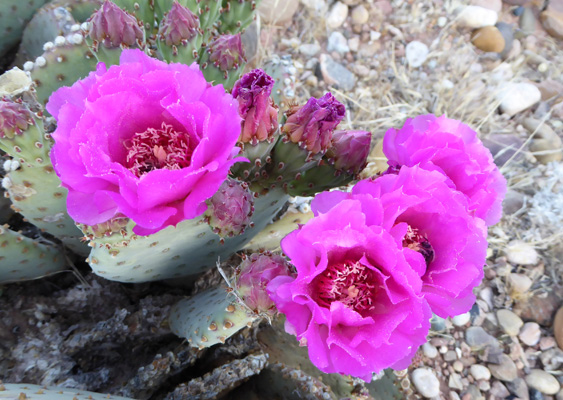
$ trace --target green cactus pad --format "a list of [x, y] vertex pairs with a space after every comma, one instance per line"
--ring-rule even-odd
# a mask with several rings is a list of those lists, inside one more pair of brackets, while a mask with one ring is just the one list
[[144, 24], [146, 34], [149, 35], [153, 30], [155, 21], [155, 17], [154, 2], [150, 0], [112, 0], [114, 3], [134, 16], [140, 21], [143, 21], [143, 26]]
[[280, 190], [274, 190], [255, 199], [255, 209], [252, 219], [254, 227], [248, 227], [242, 235], [226, 238], [222, 239], [213, 232], [203, 217], [182, 221], [175, 227], [168, 227], [152, 235], [146, 236], [138, 236], [131, 233], [133, 223], [129, 223], [122, 233], [118, 232], [101, 238], [92, 238], [90, 244], [93, 248], [88, 260], [94, 272], [107, 279], [123, 282], [143, 282], [195, 275], [215, 267], [218, 258], [226, 259], [234, 252], [240, 249], [268, 224], [289, 198]]
[[65, 256], [59, 248], [33, 240], [9, 229], [7, 225], [0, 226], [0, 283], [4, 283], [35, 279], [39, 278], [68, 269], [66, 262]]
[[8, 51], [20, 41], [23, 30], [27, 23], [32, 17], [36, 10], [45, 4], [48, 0], [29, 0], [24, 2], [20, 0], [2, 0], [0, 7], [0, 57], [4, 56]]
[[51, 387], [47, 387], [30, 384], [0, 384], [0, 399], [21, 400], [113, 400], [131, 400], [133, 399], [105, 394], [94, 393], [82, 390], [65, 388]]
[[218, 286], [199, 293], [187, 299], [182, 300], [171, 308], [169, 320], [171, 331], [181, 337], [185, 337], [192, 346], [200, 348], [210, 347], [219, 343], [224, 343], [226, 339], [245, 327], [250, 326], [257, 317], [241, 305], [233, 294], [227, 293], [227, 288], [223, 286]]
[[223, 0], [223, 11], [221, 15], [219, 29], [220, 33], [226, 33], [235, 34], [244, 31], [255, 18], [255, 11], [261, 0]]
[[76, 32], [64, 38], [61, 37], [39, 57], [35, 61], [24, 64], [24, 68], [29, 71], [33, 80], [36, 85], [36, 89], [38, 101], [43, 105], [45, 105], [51, 94], [56, 90], [64, 86], [70, 86], [78, 80], [85, 77], [96, 68], [97, 61], [89, 49], [85, 42], [81, 32]]

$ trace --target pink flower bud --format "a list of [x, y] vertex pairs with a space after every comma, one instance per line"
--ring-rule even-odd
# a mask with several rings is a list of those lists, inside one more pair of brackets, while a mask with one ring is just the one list
[[263, 141], [272, 138], [278, 127], [278, 110], [270, 97], [274, 84], [274, 80], [261, 69], [256, 69], [241, 77], [235, 84], [232, 91], [232, 95], [239, 101], [239, 113], [242, 118], [242, 131], [240, 141], [244, 143]]
[[116, 48], [124, 45], [130, 47], [134, 47], [139, 42], [144, 40], [144, 32], [136, 18], [120, 8], [111, 1], [107, 0], [102, 4], [99, 10], [94, 13], [90, 19], [91, 26], [89, 36], [94, 40], [108, 48]]
[[253, 201], [253, 196], [246, 183], [237, 181], [233, 179], [227, 179], [222, 184], [219, 189], [210, 200], [210, 204], [206, 214], [208, 221], [214, 232], [223, 237], [242, 234], [247, 226], [251, 224], [250, 218], [254, 212]]
[[175, 45], [179, 45], [189, 41], [199, 34], [199, 18], [188, 8], [181, 5], [175, 0], [170, 11], [163, 19], [160, 25], [159, 32], [160, 37], [168, 46]]
[[20, 103], [15, 102], [8, 99], [0, 99], [0, 138], [12, 138], [16, 135], [22, 134], [29, 126], [34, 124], [34, 122], [31, 111], [27, 107]]
[[235, 288], [242, 299], [255, 313], [266, 313], [270, 315], [274, 314], [276, 310], [274, 304], [266, 290], [267, 286], [272, 279], [278, 276], [289, 276], [291, 272], [289, 264], [284, 257], [267, 252], [265, 253], [254, 253], [247, 257], [239, 266], [240, 272], [236, 279]]
[[344, 117], [345, 113], [345, 106], [333, 97], [332, 93], [326, 93], [322, 98], [318, 99], [311, 97], [305, 105], [294, 110], [290, 110], [286, 123], [282, 126], [282, 131], [288, 135], [289, 140], [295, 143], [300, 143], [300, 145], [315, 154], [320, 152], [324, 152], [331, 146], [332, 133], [336, 127]]
[[209, 46], [209, 61], [222, 71], [227, 71], [237, 69], [242, 63], [246, 62], [240, 34], [235, 35], [219, 35]]
[[349, 171], [355, 174], [359, 172], [365, 167], [370, 148], [371, 136], [371, 132], [361, 131], [346, 131], [340, 130], [334, 132], [332, 138], [332, 145], [327, 152], [327, 157], [333, 161], [336, 169], [340, 170]]

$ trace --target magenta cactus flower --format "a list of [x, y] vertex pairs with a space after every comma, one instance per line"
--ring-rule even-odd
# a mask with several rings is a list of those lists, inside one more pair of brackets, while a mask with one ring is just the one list
[[207, 219], [214, 232], [223, 237], [230, 237], [241, 234], [251, 223], [251, 219], [254, 209], [254, 200], [253, 196], [245, 182], [240, 182], [229, 178], [223, 182], [219, 189], [209, 201], [209, 207], [206, 213]]
[[408, 366], [418, 347], [425, 342], [430, 325], [431, 310], [421, 294], [422, 283], [418, 271], [424, 268], [424, 260], [402, 247], [398, 237], [383, 228], [383, 206], [380, 200], [368, 195], [354, 196], [341, 192], [326, 192], [318, 195], [312, 205], [315, 217], [285, 237], [280, 244], [296, 270], [296, 277], [286, 276], [274, 278], [267, 289], [278, 310], [286, 316], [286, 332], [295, 335], [302, 345], [307, 345], [312, 363], [323, 372], [349, 374], [369, 381], [374, 373], [386, 368], [404, 369]]
[[93, 40], [107, 48], [116, 48], [122, 46], [133, 47], [144, 41], [144, 31], [142, 25], [138, 22], [136, 18], [120, 8], [116, 4], [109, 0], [105, 0], [99, 10], [94, 13], [90, 19], [90, 26], [89, 35]]
[[235, 35], [219, 35], [215, 40], [210, 43], [208, 51], [209, 53], [209, 61], [216, 67], [225, 72], [239, 68], [239, 66], [246, 62], [240, 33]]
[[302, 147], [315, 154], [326, 151], [330, 147], [333, 133], [336, 127], [344, 117], [345, 113], [345, 106], [333, 97], [332, 93], [326, 93], [322, 98], [317, 99], [312, 96], [304, 106], [293, 109], [288, 113], [288, 117], [282, 128], [282, 130], [293, 143], [299, 143]]
[[353, 174], [359, 173], [365, 166], [370, 149], [371, 139], [371, 133], [364, 131], [346, 131], [340, 130], [334, 132], [332, 136], [332, 145], [327, 151], [326, 156], [333, 162], [336, 169], [346, 171]]
[[383, 149], [391, 168], [396, 168], [403, 165], [410, 166], [419, 165], [426, 170], [438, 170], [447, 176], [449, 185], [467, 196], [469, 200], [469, 209], [486, 222], [488, 226], [493, 225], [500, 220], [502, 211], [502, 201], [506, 192], [506, 181], [494, 163], [491, 154], [479, 139], [476, 132], [466, 125], [457, 120], [449, 119], [443, 116], [438, 118], [433, 115], [424, 115], [407, 120], [402, 128], [398, 130], [393, 128], [388, 130], [384, 138]]
[[199, 18], [188, 8], [181, 5], [178, 1], [174, 1], [170, 10], [164, 17], [159, 28], [159, 36], [168, 46], [184, 44], [193, 39], [199, 32]]
[[30, 125], [34, 125], [33, 113], [24, 105], [6, 98], [2, 98], [0, 101], [0, 138], [9, 137], [7, 138], [12, 138], [16, 135], [22, 134]]
[[232, 95], [239, 101], [239, 113], [242, 118], [242, 130], [240, 140], [243, 143], [250, 143], [257, 144], [258, 142], [267, 140], [271, 141], [278, 127], [278, 108], [274, 105], [273, 101], [270, 97], [274, 84], [274, 80], [261, 69], [255, 69], [241, 77], [235, 84], [232, 91]]
[[290, 276], [291, 272], [290, 265], [284, 257], [268, 252], [262, 253], [254, 253], [246, 257], [238, 267], [238, 272], [236, 276], [235, 287], [236, 291], [244, 302], [251, 310], [257, 314], [265, 314], [272, 317], [277, 311], [273, 302], [267, 292], [267, 286], [275, 277], [282, 276]]
[[206, 209], [206, 200], [212, 197], [226, 178], [230, 167], [241, 158], [234, 158], [240, 150], [235, 144], [240, 133], [240, 120], [237, 102], [219, 85], [212, 87], [205, 79], [196, 65], [168, 64], [151, 58], [139, 50], [124, 50], [121, 55], [120, 64], [108, 68], [102, 63], [98, 64], [97, 70], [71, 87], [64, 87], [53, 93], [46, 107], [59, 124], [53, 135], [55, 143], [51, 154], [53, 165], [64, 186], [68, 189], [67, 208], [70, 216], [79, 223], [95, 225], [122, 214], [136, 222], [134, 232], [141, 235], [151, 234], [181, 221], [202, 215]]
[[482, 281], [487, 247], [487, 232], [484, 221], [471, 215], [468, 209], [468, 201], [462, 193], [449, 187], [447, 177], [438, 171], [427, 171], [418, 166], [412, 167], [402, 166], [397, 174], [387, 174], [377, 178], [358, 182], [354, 187], [351, 194], [336, 192], [316, 197], [312, 204], [321, 212], [326, 212], [333, 202], [351, 197], [370, 196], [381, 202], [384, 216], [383, 228], [392, 233], [397, 238], [397, 243], [419, 260], [413, 265], [423, 282], [422, 293], [434, 313], [442, 317], [454, 316], [468, 311], [476, 301], [472, 290]]

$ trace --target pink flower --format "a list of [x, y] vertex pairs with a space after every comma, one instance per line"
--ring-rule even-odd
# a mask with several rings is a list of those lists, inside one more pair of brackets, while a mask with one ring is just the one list
[[315, 217], [283, 239], [280, 246], [296, 268], [297, 277], [276, 277], [268, 286], [268, 290], [279, 311], [286, 315], [286, 331], [295, 335], [302, 345], [308, 345], [310, 360], [323, 372], [349, 374], [370, 381], [373, 373], [389, 367], [400, 369], [407, 367], [418, 347], [426, 341], [431, 311], [421, 294], [422, 283], [417, 270], [424, 268], [423, 259], [413, 252], [404, 251], [399, 239], [383, 228], [383, 207], [380, 200], [369, 195], [354, 196], [341, 192], [328, 192], [317, 195], [312, 205]]
[[196, 65], [168, 64], [151, 58], [139, 50], [124, 50], [121, 56], [121, 64], [107, 69], [103, 63], [98, 64], [97, 70], [72, 86], [59, 89], [50, 98], [47, 109], [57, 120], [58, 126], [53, 135], [55, 142], [51, 155], [54, 167], [64, 186], [69, 190], [67, 204], [68, 212], [77, 222], [92, 225], [104, 222], [120, 213], [136, 222], [135, 233], [145, 235], [156, 232], [166, 227], [203, 214], [206, 209], [205, 201], [213, 195], [227, 176], [230, 166], [241, 159], [233, 157], [240, 151], [235, 145], [240, 132], [240, 120], [237, 102], [219, 85], [214, 87], [207, 83]]
[[448, 184], [468, 197], [470, 210], [474, 210], [476, 216], [484, 220], [489, 226], [497, 223], [500, 219], [502, 211], [502, 201], [506, 192], [506, 181], [494, 163], [490, 153], [478, 138], [476, 132], [466, 125], [459, 121], [442, 117], [438, 118], [430, 114], [407, 120], [401, 130], [389, 129], [384, 137], [383, 150], [391, 167], [420, 165], [423, 169], [440, 171], [448, 177]]
[[410, 168], [402, 166], [398, 173], [385, 175], [373, 180], [359, 181], [352, 190], [352, 196], [369, 195], [380, 200], [384, 211], [384, 228], [393, 233], [407, 250], [412, 252], [425, 262], [413, 265], [415, 269], [422, 264], [423, 269], [416, 269], [423, 282], [422, 293], [435, 314], [442, 317], [453, 316], [466, 312], [471, 308], [475, 301], [473, 290], [482, 280], [487, 248], [487, 233], [484, 221], [471, 215], [468, 211], [468, 201], [463, 194], [449, 187], [447, 177], [436, 171], [427, 171], [418, 166]]

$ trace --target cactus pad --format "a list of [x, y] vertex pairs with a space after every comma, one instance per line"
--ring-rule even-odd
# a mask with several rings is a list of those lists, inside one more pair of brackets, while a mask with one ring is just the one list
[[46, 387], [30, 384], [0, 384], [0, 399], [36, 400], [121, 400], [133, 400], [128, 398], [104, 394], [95, 393], [81, 390], [65, 388], [50, 387]]

